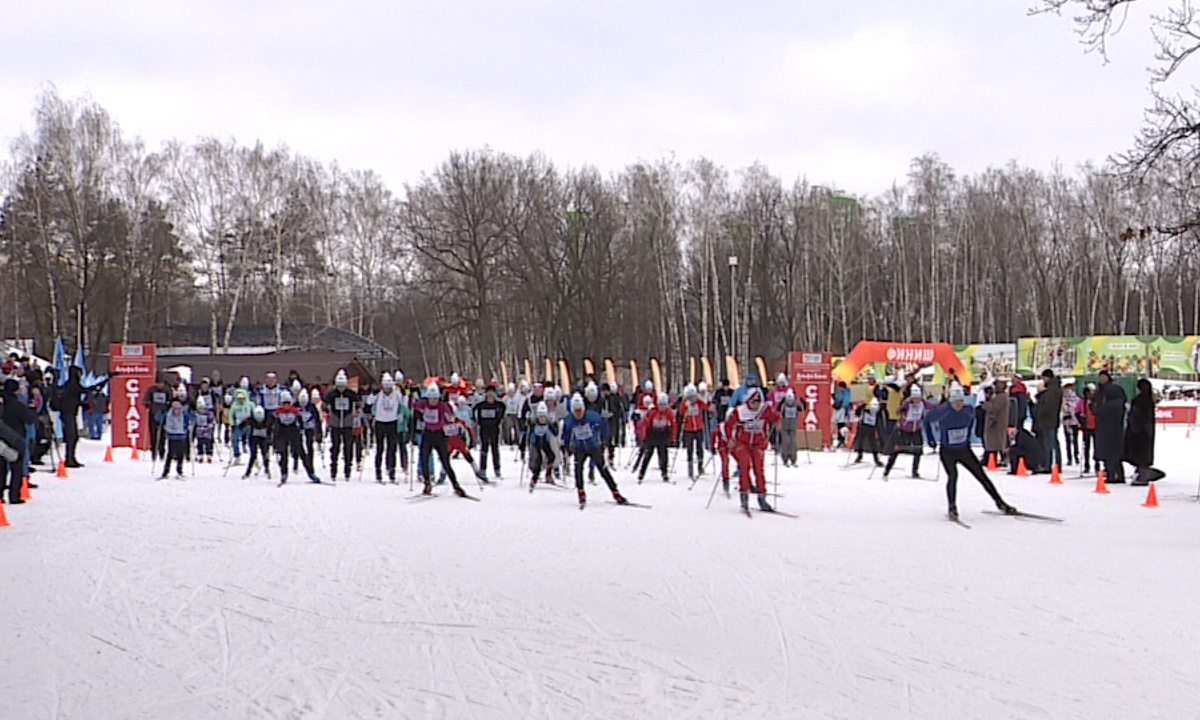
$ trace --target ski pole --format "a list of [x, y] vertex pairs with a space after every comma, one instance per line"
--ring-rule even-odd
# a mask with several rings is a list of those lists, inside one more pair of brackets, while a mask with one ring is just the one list
[[716, 490], [718, 486], [722, 481], [721, 473], [717, 472], [715, 477], [714, 484], [707, 503], [706, 502], [705, 510], [709, 509], [714, 498]]
[[776, 499], [776, 506], [777, 506], [780, 498], [778, 491], [778, 479], [779, 459], [779, 455], [777, 452], [774, 459], [773, 482], [773, 493]]

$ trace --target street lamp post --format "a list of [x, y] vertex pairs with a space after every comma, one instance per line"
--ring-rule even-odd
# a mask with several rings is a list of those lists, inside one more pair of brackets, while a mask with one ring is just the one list
[[734, 255], [728, 256], [728, 263], [730, 270], [730, 279], [731, 283], [730, 292], [730, 354], [736, 359], [738, 345], [736, 327], [736, 271], [738, 264], [738, 257]]

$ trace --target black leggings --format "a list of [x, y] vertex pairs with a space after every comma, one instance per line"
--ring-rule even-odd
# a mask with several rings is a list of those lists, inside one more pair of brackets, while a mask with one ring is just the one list
[[598, 469], [609, 489], [615, 495], [617, 491], [617, 486], [614, 479], [605, 462], [604, 453], [600, 447], [588, 449], [575, 448], [574, 452], [575, 462], [574, 466], [576, 485], [577, 489], [582, 491], [584, 487], [583, 470], [586, 460], [590, 459], [596, 469]]
[[500, 471], [500, 455], [499, 451], [500, 431], [499, 426], [492, 428], [481, 428], [480, 433], [480, 463], [479, 467], [480, 471], [486, 471], [486, 468], [489, 452], [491, 453], [493, 463], [493, 467], [495, 474], [499, 475]]
[[377, 479], [381, 479], [383, 468], [385, 464], [390, 479], [395, 479], [398, 440], [397, 421], [376, 421], [374, 425], [375, 429], [375, 471]]
[[956, 508], [957, 481], [958, 475], [957, 466], [962, 465], [972, 475], [976, 478], [998, 507], [1004, 505], [1004, 501], [976, 458], [968, 447], [954, 449], [942, 447], [940, 451], [940, 459], [947, 473], [947, 484], [946, 488], [949, 507]]
[[663, 434], [659, 436], [650, 435], [643, 441], [642, 454], [639, 472], [639, 480], [644, 477], [656, 450], [658, 454], [661, 473], [665, 476], [669, 473], [668, 462], [668, 437]]
[[433, 482], [430, 463], [431, 456], [436, 450], [441, 466], [455, 489], [460, 490], [461, 488], [451, 465], [447, 439], [441, 430], [433, 431], [427, 429], [422, 434], [419, 455], [419, 468], [423, 480], [426, 486], [431, 486]]

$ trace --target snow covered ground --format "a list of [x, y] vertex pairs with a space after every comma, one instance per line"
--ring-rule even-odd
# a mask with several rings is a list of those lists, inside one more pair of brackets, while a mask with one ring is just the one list
[[[32, 503], [7, 509], [11, 527], [0, 529], [0, 604], [8, 621], [0, 641], [0, 717], [6, 720], [170, 718], [1191, 718], [1200, 713], [1200, 506], [1195, 499], [1200, 438], [1172, 428], [1159, 433], [1160, 509], [1143, 509], [1144, 488], [1116, 487], [1105, 497], [1068, 468], [1065, 486], [1047, 485], [1047, 476], [996, 479], [1007, 499], [1022, 509], [1067, 517], [1061, 526], [982, 514], [990, 503], [973, 479], [961, 480], [959, 505], [970, 531], [945, 522], [943, 484], [911, 479], [903, 458], [892, 481], [868, 480], [869, 468], [843, 469], [845, 454], [818, 454], [795, 470], [779, 470], [780, 507], [802, 517], [743, 517], [721, 494], [706, 511], [712, 474], [689, 492], [680, 460], [676, 485], [637, 482], [622, 470], [617, 479], [630, 499], [654, 505], [651, 511], [607, 505], [602, 485], [591, 489], [592, 503], [581, 513], [571, 493], [541, 488], [532, 496], [517, 487], [517, 462], [505, 457], [505, 480], [476, 503], [449, 497], [407, 502], [408, 488], [356, 482], [327, 487], [222, 477], [221, 465], [197, 466], [195, 477], [154, 483], [148, 462], [100, 463], [104, 446], [94, 442], [82, 452], [88, 467], [63, 480], [40, 474]], [[936, 458], [926, 455], [922, 472], [933, 478]]]

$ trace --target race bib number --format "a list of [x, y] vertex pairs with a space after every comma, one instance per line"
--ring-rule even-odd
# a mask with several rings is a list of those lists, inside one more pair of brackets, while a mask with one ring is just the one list
[[334, 408], [336, 411], [343, 412], [349, 411], [350, 407], [350, 403], [349, 398], [343, 397], [334, 398]]
[[583, 442], [591, 439], [594, 434], [593, 429], [591, 425], [584, 424], [582, 425], [578, 425], [573, 428], [573, 434], [576, 440]]
[[453, 437], [459, 435], [459, 427], [456, 423], [452, 423], [443, 427], [443, 433], [448, 437]]
[[613, 413], [612, 412], [607, 410], [603, 410], [601, 413], [602, 417], [606, 419], [613, 417]]
[[547, 425], [542, 425], [540, 424], [535, 426], [534, 431], [535, 436], [542, 437], [546, 436], [548, 434], [549, 428]]
[[198, 428], [203, 428], [209, 426], [209, 417], [206, 415], [198, 415], [196, 418], [196, 424]]
[[687, 412], [687, 416], [696, 416], [700, 415], [700, 406], [693, 404], [689, 404]]
[[722, 396], [718, 402], [720, 406], [725, 407], [729, 406], [730, 400], [730, 396]]
[[657, 431], [662, 431], [668, 429], [670, 425], [669, 421], [662, 419], [655, 419], [652, 423], [652, 427]]
[[947, 434], [948, 444], [957, 445], [966, 444], [968, 440], [968, 428], [957, 428], [955, 429], [948, 429]]
[[495, 419], [496, 415], [495, 411], [491, 409], [482, 409], [480, 412], [481, 418], [486, 419]]
[[167, 397], [165, 393], [158, 392], [153, 394], [152, 398], [152, 402], [156, 404], [167, 404]]
[[764, 431], [764, 421], [761, 419], [755, 419], [744, 423], [743, 422], [742, 427], [745, 432], [751, 434], [758, 434]]
[[798, 407], [784, 407], [784, 417], [788, 419], [794, 419], [798, 417]]
[[909, 405], [906, 415], [907, 420], [911, 422], [917, 422], [923, 419], [924, 415], [924, 406], [919, 404]]
[[427, 409], [423, 411], [423, 420], [426, 425], [434, 425], [439, 421], [440, 415], [439, 411], [435, 409]]
[[293, 425], [296, 421], [296, 415], [289, 413], [278, 415], [278, 419], [281, 424], [289, 426]]
[[870, 415], [864, 415], [862, 418], [862, 424], [870, 426], [875, 426], [877, 421], [876, 416]]

